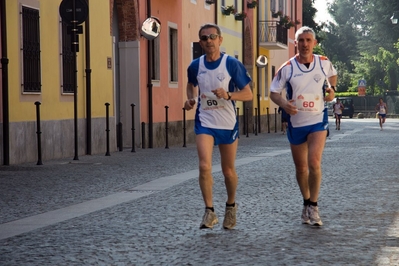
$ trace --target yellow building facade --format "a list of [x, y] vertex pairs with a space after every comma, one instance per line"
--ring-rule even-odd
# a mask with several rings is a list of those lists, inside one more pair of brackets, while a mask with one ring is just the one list
[[[79, 50], [76, 54], [76, 63], [70, 42], [71, 35], [66, 24], [62, 22], [60, 5], [62, 1], [48, 0], [16, 0], [6, 2], [5, 11], [7, 18], [7, 37], [1, 42], [7, 46], [8, 70], [8, 80], [8, 88], [0, 88], [8, 91], [8, 110], [9, 124], [2, 127], [8, 127], [9, 141], [9, 158], [2, 158], [12, 164], [37, 161], [40, 151], [43, 160], [72, 157], [77, 160], [79, 155], [88, 154], [105, 153], [107, 149], [106, 140], [106, 103], [110, 103], [108, 114], [110, 125], [108, 150], [116, 150], [114, 111], [113, 107], [114, 97], [112, 57], [112, 39], [110, 35], [110, 19], [109, 0], [89, 1], [87, 7], [88, 17], [81, 25], [82, 32], [79, 36]], [[76, 73], [76, 81], [73, 80]]]

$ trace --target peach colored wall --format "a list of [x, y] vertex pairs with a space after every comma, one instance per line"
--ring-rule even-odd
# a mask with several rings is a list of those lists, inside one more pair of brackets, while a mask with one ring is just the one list
[[[203, 24], [210, 23], [215, 23], [215, 5], [209, 5], [205, 3], [205, 0], [197, 0], [195, 1], [185, 0], [183, 4], [182, 20], [183, 28], [182, 34], [183, 36], [183, 44], [181, 52], [182, 54], [182, 67], [181, 71], [182, 75], [182, 80], [183, 92], [179, 99], [180, 111], [182, 107], [184, 102], [187, 98], [186, 95], [187, 73], [187, 68], [192, 60], [192, 43], [199, 41], [198, 33], [200, 28]], [[186, 113], [186, 119], [193, 119], [195, 114], [194, 110]]]
[[[161, 23], [160, 44], [161, 42], [160, 59], [161, 68], [160, 71], [160, 82], [153, 82], [153, 123], [165, 122], [165, 106], [169, 106], [168, 112], [169, 116], [169, 121], [181, 121], [183, 118], [183, 102], [186, 100], [187, 68], [192, 60], [192, 42], [198, 41], [198, 32], [200, 25], [209, 22], [214, 22], [214, 5], [205, 4], [205, 0], [187, 0], [183, 1], [179, 0], [152, 0], [151, 5], [151, 15], [160, 19]], [[141, 121], [148, 123], [148, 99], [147, 76], [147, 40], [141, 38], [140, 42], [141, 52], [140, 56], [141, 80], [140, 89], [141, 111]], [[169, 84], [169, 33], [168, 29], [169, 25], [177, 26], [178, 34], [178, 80], [177, 84]], [[140, 1], [140, 23], [147, 17], [146, 1]], [[188, 112], [186, 118], [191, 120], [194, 116], [194, 112]]]
[[[2, 124], [3, 120], [3, 97], [2, 99], [3, 91], [3, 80], [2, 69], [0, 69], [0, 121]], [[2, 52], [1, 40], [1, 36], [0, 38], [0, 57], [2, 58], [3, 56], [1, 50]], [[0, 24], [0, 29], [1, 27], [1, 22]], [[1, 31], [0, 33], [1, 35]], [[1, 66], [2, 68], [2, 65]]]
[[293, 57], [296, 53], [294, 41], [295, 39], [295, 34], [296, 30], [303, 26], [302, 22], [303, 20], [302, 14], [303, 10], [302, 0], [295, 0], [293, 1], [293, 5], [294, 6], [288, 5], [289, 9], [289, 13], [291, 17], [294, 21], [298, 20], [302, 23], [292, 27], [289, 31], [289, 45], [288, 49], [289, 53], [289, 58]]
[[[182, 88], [181, 76], [179, 72], [178, 77], [178, 81], [177, 88], [171, 88], [169, 81], [169, 23], [177, 26], [178, 33], [179, 47], [178, 51], [181, 51], [181, 16], [180, 16], [182, 1], [176, 0], [165, 1], [159, 0], [155, 1], [152, 1], [152, 14], [159, 18], [162, 24], [162, 28], [160, 36], [160, 62], [161, 66], [160, 71], [160, 82], [159, 86], [154, 85], [153, 90], [153, 119], [154, 123], [165, 121], [165, 106], [169, 106], [169, 121], [173, 121], [176, 120], [176, 114], [178, 109], [181, 109], [181, 105], [176, 106], [175, 95], [181, 93]], [[181, 70], [181, 62], [180, 57], [178, 62], [179, 66]], [[179, 57], [182, 55], [178, 54]]]

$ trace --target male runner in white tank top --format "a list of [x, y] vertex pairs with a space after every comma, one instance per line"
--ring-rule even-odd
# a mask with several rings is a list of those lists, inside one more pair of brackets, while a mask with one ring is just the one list
[[212, 170], [212, 161], [213, 147], [218, 144], [221, 158], [221, 165], [227, 192], [227, 197], [223, 225], [224, 229], [232, 229], [236, 224], [236, 216], [237, 206], [235, 199], [238, 179], [235, 168], [235, 161], [238, 143], [238, 122], [236, 118], [236, 112], [235, 101], [250, 101], [253, 97], [249, 84], [251, 79], [243, 64], [233, 57], [221, 53], [219, 48], [223, 40], [219, 26], [213, 24], [204, 24], [199, 31], [200, 44], [205, 54], [192, 62], [188, 68], [187, 100], [185, 104], [185, 110], [192, 110], [197, 103], [195, 119], [195, 127], [196, 141], [199, 160], [199, 183], [205, 205], [205, 212], [199, 229], [213, 228], [218, 221], [213, 205], [212, 187], [213, 183]]
[[[337, 73], [332, 64], [327, 57], [313, 54], [313, 49], [317, 43], [316, 37], [314, 32], [311, 28], [304, 26], [299, 29], [295, 35], [295, 44], [298, 49], [298, 54], [282, 65], [273, 79], [270, 90], [270, 96], [273, 102], [285, 110], [289, 114], [287, 136], [290, 143], [291, 150], [296, 170], [296, 178], [304, 201], [301, 218], [303, 223], [321, 226], [323, 224], [320, 218], [317, 204], [322, 177], [321, 164], [328, 128], [328, 115], [325, 106], [325, 101], [329, 102], [334, 99], [335, 86], [337, 82]], [[281, 90], [287, 89], [287, 100], [281, 96]], [[329, 88], [324, 86], [326, 79], [328, 80]]]

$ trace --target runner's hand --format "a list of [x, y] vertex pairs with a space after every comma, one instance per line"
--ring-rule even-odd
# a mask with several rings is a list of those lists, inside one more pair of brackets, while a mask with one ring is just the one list
[[297, 114], [298, 111], [296, 105], [294, 105], [295, 100], [290, 100], [285, 102], [284, 106], [281, 107], [290, 115], [294, 115]]
[[332, 101], [335, 97], [335, 92], [332, 88], [328, 87], [327, 89], [326, 87], [326, 93], [327, 91], [328, 95], [324, 97], [324, 101], [328, 102]]
[[196, 103], [196, 99], [190, 99], [186, 100], [186, 101], [184, 105], [184, 109], [188, 111], [194, 108], [194, 106]]

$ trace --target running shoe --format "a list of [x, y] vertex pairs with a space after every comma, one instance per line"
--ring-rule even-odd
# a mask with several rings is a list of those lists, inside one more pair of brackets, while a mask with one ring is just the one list
[[212, 229], [214, 225], [218, 223], [218, 219], [216, 215], [212, 210], [208, 209], [206, 209], [204, 214], [203, 217], [202, 221], [200, 225], [200, 229], [205, 229], [209, 228]]
[[237, 206], [238, 206], [236, 202], [234, 207], [228, 206], [226, 206], [224, 219], [223, 224], [224, 229], [231, 229], [235, 227], [236, 225], [236, 218]]
[[313, 225], [318, 226], [322, 226], [323, 224], [319, 216], [319, 211], [317, 206], [313, 206], [311, 204], [308, 208], [308, 215], [310, 220], [310, 224]]
[[304, 205], [303, 208], [301, 218], [303, 224], [310, 224], [310, 220], [308, 214], [308, 210], [309, 206], [308, 205]]

